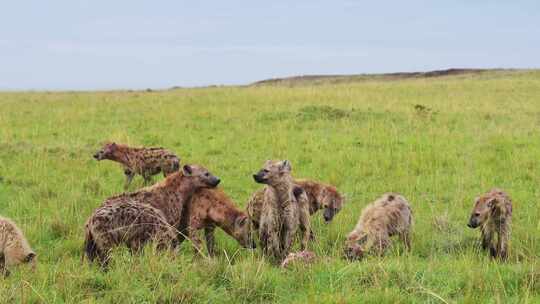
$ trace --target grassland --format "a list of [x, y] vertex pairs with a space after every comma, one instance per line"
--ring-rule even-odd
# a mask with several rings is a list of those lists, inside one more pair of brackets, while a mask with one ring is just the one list
[[[388, 81], [380, 80], [283, 86], [226, 87], [144, 92], [58, 92], [0, 93], [0, 214], [16, 219], [38, 254], [40, 264], [34, 273], [22, 266], [0, 282], [0, 303], [155, 303], [261, 303], [540, 303], [540, 240], [540, 187], [540, 71], [500, 72], [475, 75]], [[250, 176], [269, 158], [291, 160], [294, 176], [315, 178], [334, 184], [348, 195], [348, 202], [330, 225], [325, 225], [320, 214], [312, 218], [317, 240], [311, 247], [320, 258], [316, 265], [283, 270], [270, 266], [257, 251], [242, 249], [222, 231], [218, 231], [219, 256], [213, 259], [197, 258], [187, 242], [178, 256], [146, 250], [141, 256], [133, 256], [121, 249], [114, 253], [114, 263], [107, 274], [81, 261], [84, 221], [106, 197], [122, 192], [123, 174], [117, 163], [97, 162], [90, 157], [106, 139], [136, 145], [160, 145], [176, 151], [186, 163], [202, 163], [222, 178], [222, 188], [242, 207], [257, 187]], [[403, 193], [412, 203], [415, 216], [412, 253], [408, 254], [397, 243], [385, 257], [350, 263], [341, 258], [344, 236], [353, 228], [363, 207], [387, 190]], [[504, 187], [514, 199], [514, 219], [509, 262], [496, 264], [478, 249], [478, 232], [465, 227], [474, 197], [494, 186]], [[136, 178], [133, 188], [142, 185], [142, 178]]]

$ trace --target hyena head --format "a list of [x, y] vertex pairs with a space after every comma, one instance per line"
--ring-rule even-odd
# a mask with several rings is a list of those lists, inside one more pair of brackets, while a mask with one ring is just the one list
[[320, 192], [322, 192], [319, 200], [324, 210], [323, 216], [326, 223], [331, 222], [334, 216], [339, 213], [341, 209], [344, 202], [344, 198], [335, 189], [327, 188]]
[[272, 160], [267, 160], [262, 169], [258, 173], [253, 175], [254, 180], [258, 183], [271, 185], [278, 184], [286, 179], [290, 179], [291, 171], [291, 163], [287, 160], [280, 161]]
[[24, 259], [23, 263], [28, 263], [33, 271], [34, 270], [36, 269], [37, 260], [37, 256], [35, 252], [29, 252]]
[[347, 239], [345, 248], [344, 252], [345, 258], [352, 261], [355, 260], [361, 260], [365, 255], [365, 251], [362, 245], [367, 241], [367, 235], [361, 236], [363, 237], [358, 238], [357, 235], [349, 235]]
[[113, 142], [114, 143], [107, 143], [103, 146], [101, 150], [98, 151], [92, 156], [99, 161], [102, 160], [107, 159], [111, 159], [118, 146], [117, 145], [117, 144]]
[[195, 165], [184, 165], [182, 169], [183, 175], [191, 180], [195, 188], [214, 188], [220, 183], [220, 179], [211, 173], [205, 168], [201, 166]]
[[492, 210], [495, 205], [500, 198], [498, 196], [494, 196], [487, 194], [482, 196], [475, 199], [475, 204], [468, 223], [467, 226], [474, 229], [484, 224], [489, 217]]
[[233, 236], [239, 243], [243, 247], [252, 249], [256, 248], [256, 244], [253, 237], [250, 220], [247, 215], [242, 215], [237, 217], [234, 223], [234, 227]]

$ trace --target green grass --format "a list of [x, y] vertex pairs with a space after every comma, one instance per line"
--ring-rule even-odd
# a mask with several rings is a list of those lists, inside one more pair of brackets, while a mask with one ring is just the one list
[[[0, 213], [17, 221], [38, 254], [39, 264], [35, 273], [24, 267], [13, 269], [11, 277], [0, 281], [0, 302], [95, 303], [243, 303], [248, 302], [313, 303], [538, 303], [540, 299], [540, 239], [540, 199], [540, 71], [483, 73], [479, 75], [391, 81], [370, 81], [293, 86], [226, 87], [149, 92], [27, 93], [0, 93]], [[164, 146], [180, 154], [183, 162], [203, 164], [222, 179], [222, 187], [241, 207], [259, 186], [251, 178], [267, 158], [291, 160], [295, 176], [312, 178], [335, 184], [349, 199], [332, 224], [324, 225], [321, 213], [311, 219], [318, 239], [311, 247], [320, 258], [313, 266], [284, 270], [270, 266], [258, 252], [240, 248], [233, 240], [218, 230], [219, 256], [213, 259], [197, 258], [187, 242], [183, 244], [179, 256], [155, 252], [149, 247], [141, 256], [132, 256], [120, 248], [114, 255], [114, 263], [107, 274], [81, 260], [84, 221], [104, 199], [122, 191], [123, 175], [118, 164], [94, 161], [91, 156], [105, 139], [135, 145]], [[412, 253], [406, 254], [398, 243], [382, 258], [371, 257], [364, 261], [350, 263], [340, 258], [345, 237], [354, 226], [363, 207], [388, 190], [402, 193], [412, 203], [415, 218]], [[477, 246], [478, 232], [465, 227], [474, 198], [494, 186], [504, 188], [515, 201], [510, 258], [507, 263], [492, 262]], [[143, 180], [139, 177], [133, 183], [140, 187]]]

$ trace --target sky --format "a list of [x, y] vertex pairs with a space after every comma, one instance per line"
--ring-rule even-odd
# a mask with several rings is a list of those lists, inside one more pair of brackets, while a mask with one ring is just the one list
[[491, 1], [483, 0], [422, 1], [418, 0], [398, 1], [359, 1], [343, 0], [325, 1], [283, 0], [261, 1], [195, 1], [53, 0], [47, 1], [3, 0], [0, 11], [0, 90], [87, 90], [134, 89], [246, 84], [262, 79], [311, 74], [351, 74], [420, 71], [450, 68], [540, 68], [540, 0]]

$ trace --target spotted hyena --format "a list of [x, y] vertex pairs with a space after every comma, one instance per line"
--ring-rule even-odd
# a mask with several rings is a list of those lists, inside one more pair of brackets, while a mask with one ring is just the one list
[[345, 252], [347, 258], [352, 259], [361, 259], [368, 253], [372, 252], [379, 255], [383, 255], [386, 249], [391, 243], [390, 236], [398, 235], [403, 242], [407, 250], [410, 250], [410, 232], [412, 224], [412, 212], [409, 202], [402, 196], [395, 193], [387, 193], [366, 207], [365, 207], [355, 228], [347, 237]]
[[183, 239], [177, 232], [187, 230], [187, 222], [185, 212], [185, 206], [189, 203], [194, 192], [202, 188], [212, 188], [217, 186], [220, 180], [203, 167], [195, 165], [184, 165], [181, 171], [171, 174], [163, 181], [151, 187], [145, 188], [133, 193], [127, 193], [107, 199], [88, 219], [85, 229], [86, 236], [85, 243], [85, 254], [91, 260], [98, 258], [103, 265], [108, 261], [108, 253], [112, 247], [122, 244], [135, 251], [151, 240], [156, 240], [160, 248], [168, 247], [164, 245], [174, 245], [170, 237], [173, 230], [178, 242]]
[[[335, 215], [340, 212], [341, 209], [344, 202], [344, 198], [334, 186], [328, 185], [321, 182], [305, 179], [298, 179], [293, 182], [305, 191], [308, 198], [310, 216], [316, 213], [320, 210], [324, 208], [323, 217], [326, 223], [331, 222]], [[265, 188], [262, 188], [254, 193], [248, 203], [247, 210], [254, 229], [258, 229], [259, 225], [264, 198]], [[313, 238], [313, 234], [312, 232], [311, 238]]]
[[171, 152], [163, 148], [136, 148], [121, 144], [118, 144], [114, 143], [106, 143], [99, 151], [94, 154], [94, 158], [98, 160], [111, 160], [122, 164], [126, 178], [124, 189], [128, 188], [136, 174], [140, 175], [144, 178], [145, 184], [150, 184], [152, 176], [163, 172], [164, 177], [179, 170], [180, 162], [180, 158]]
[[196, 232], [204, 229], [205, 236], [208, 253], [212, 257], [215, 253], [215, 244], [214, 231], [216, 227], [220, 228], [226, 233], [238, 241], [239, 244], [247, 248], [255, 248], [255, 244], [252, 238], [251, 227], [247, 214], [235, 206], [234, 202], [220, 189], [201, 189], [194, 193], [191, 203], [188, 206], [189, 222], [187, 234], [197, 250], [201, 250], [201, 242]]
[[35, 267], [36, 259], [36, 253], [31, 248], [27, 240], [22, 232], [12, 220], [0, 216], [0, 274], [6, 276], [10, 273], [8, 268], [19, 264], [26, 263], [31, 264], [33, 269]]
[[[512, 215], [512, 202], [507, 193], [500, 189], [495, 188], [475, 199], [475, 204], [467, 226], [474, 229], [480, 226], [481, 232], [481, 236], [482, 248], [485, 250], [489, 249], [491, 256], [495, 258], [498, 257], [503, 260], [506, 260], [508, 256], [508, 243], [510, 238]], [[497, 243], [493, 242], [497, 234]]]
[[295, 185], [291, 176], [291, 165], [289, 161], [286, 160], [282, 161], [267, 161], [264, 166], [258, 173], [253, 176], [257, 183], [266, 184], [260, 221], [259, 232], [259, 236], [263, 252], [274, 260], [281, 262], [288, 254], [293, 244], [293, 241], [299, 229], [301, 233], [301, 251], [306, 249], [310, 234], [310, 226], [309, 205], [307, 196], [305, 192], [302, 188]]

